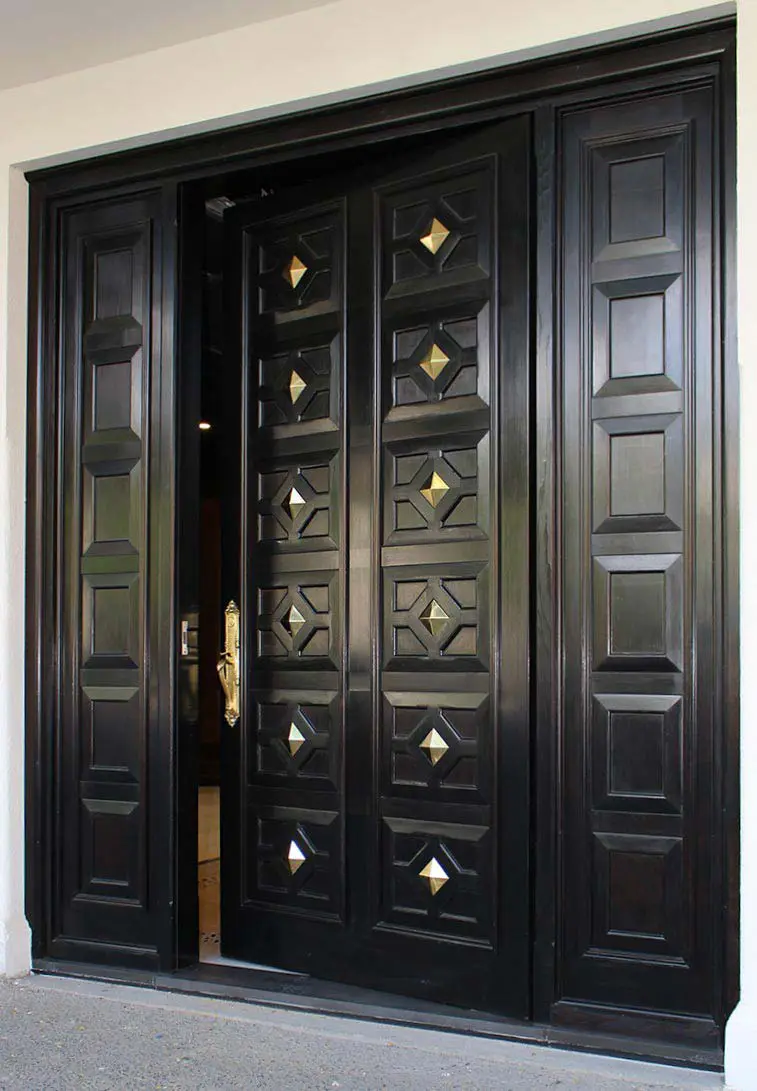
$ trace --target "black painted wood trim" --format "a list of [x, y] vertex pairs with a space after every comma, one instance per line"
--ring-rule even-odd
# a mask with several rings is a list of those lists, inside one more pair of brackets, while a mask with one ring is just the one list
[[735, 19], [729, 17], [699, 24], [688, 30], [677, 28], [545, 58], [540, 58], [476, 74], [433, 79], [413, 88], [364, 95], [347, 104], [295, 109], [276, 117], [191, 138], [181, 138], [132, 151], [106, 154], [69, 166], [29, 172], [29, 180], [43, 185], [47, 196], [70, 196], [98, 186], [148, 181], [164, 176], [184, 180], [218, 176], [220, 163], [224, 170], [247, 168], [310, 149], [325, 152], [344, 144], [395, 138], [400, 124], [416, 132], [438, 127], [442, 119], [458, 118], [458, 123], [470, 124], [475, 114], [494, 110], [496, 116], [529, 108], [562, 95], [592, 95], [592, 88], [603, 81], [645, 76], [658, 81], [665, 70], [678, 69], [677, 80], [684, 78], [681, 68], [719, 62], [733, 43]]

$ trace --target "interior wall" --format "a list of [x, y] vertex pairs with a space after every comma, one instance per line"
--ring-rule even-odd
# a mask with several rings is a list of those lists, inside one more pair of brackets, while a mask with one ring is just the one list
[[[528, 6], [510, 0], [386, 0], [338, 0], [307, 11], [0, 93], [0, 513], [0, 859], [0, 974], [22, 973], [29, 965], [29, 941], [23, 915], [23, 797], [24, 558], [27, 190], [20, 167], [69, 161], [102, 150], [140, 144], [295, 109], [329, 98], [347, 98], [366, 93], [370, 86], [408, 85], [450, 71], [482, 68], [594, 42], [649, 30], [644, 24], [675, 25], [734, 10], [734, 4], [712, 6], [689, 0], [546, 0]], [[743, 685], [744, 784], [742, 977], [744, 1012], [757, 997], [757, 737], [749, 738], [757, 701]], [[747, 424], [757, 408], [757, 310], [753, 302], [757, 280], [757, 204], [741, 202], [739, 312], [743, 380], [742, 413]], [[757, 167], [757, 0], [739, 0], [739, 185], [748, 193]], [[742, 570], [743, 679], [757, 674], [757, 625], [748, 624], [757, 614], [757, 572]], [[742, 556], [757, 552], [757, 498], [745, 486], [742, 498]], [[743, 481], [757, 481], [757, 431], [746, 427], [742, 443]], [[729, 1047], [735, 1076], [740, 1024], [736, 1019]], [[755, 770], [755, 789], [748, 791], [750, 770]]]

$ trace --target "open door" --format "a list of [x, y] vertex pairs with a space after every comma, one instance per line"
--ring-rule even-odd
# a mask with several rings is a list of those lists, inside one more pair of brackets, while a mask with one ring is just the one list
[[219, 668], [228, 699], [222, 754], [222, 950], [226, 956], [524, 1017], [529, 1012], [529, 530], [528, 443], [529, 125], [517, 119], [436, 145], [423, 159], [417, 151], [378, 162], [227, 213], [226, 432], [223, 578], [228, 637]]

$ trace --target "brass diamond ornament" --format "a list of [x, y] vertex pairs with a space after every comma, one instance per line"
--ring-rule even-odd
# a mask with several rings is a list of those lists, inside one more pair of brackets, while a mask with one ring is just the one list
[[435, 342], [418, 364], [434, 382], [437, 379], [449, 362], [449, 358], [446, 354]]
[[307, 266], [302, 262], [300, 258], [294, 255], [284, 270], [284, 276], [290, 284], [293, 289], [296, 288], [307, 270]]
[[420, 744], [420, 748], [425, 751], [432, 765], [436, 765], [444, 756], [449, 748], [448, 744], [434, 727], [426, 736]]
[[436, 508], [450, 488], [438, 472], [434, 471], [426, 486], [420, 490], [421, 494], [432, 507]]
[[295, 840], [291, 840], [287, 855], [287, 863], [291, 874], [294, 875], [303, 864], [307, 858]]
[[298, 373], [296, 370], [293, 370], [290, 377], [289, 386], [289, 390], [292, 403], [295, 404], [306, 388], [307, 384]]
[[288, 613], [286, 622], [286, 626], [293, 637], [296, 636], [306, 623], [306, 620], [295, 605], [293, 604]]
[[439, 636], [444, 629], [449, 619], [450, 618], [434, 598], [426, 608], [424, 612], [420, 615], [420, 619], [429, 632], [435, 637]]
[[431, 254], [436, 254], [449, 236], [450, 232], [440, 220], [434, 217], [428, 233], [420, 238], [421, 243]]
[[288, 745], [291, 756], [294, 757], [305, 743], [305, 738], [295, 723], [291, 722], [288, 734]]
[[306, 505], [307, 503], [295, 487], [293, 487], [284, 502], [284, 505], [288, 511], [291, 519], [294, 520]]
[[419, 872], [421, 877], [427, 881], [432, 896], [436, 895], [448, 881], [449, 877], [445, 870], [435, 857]]

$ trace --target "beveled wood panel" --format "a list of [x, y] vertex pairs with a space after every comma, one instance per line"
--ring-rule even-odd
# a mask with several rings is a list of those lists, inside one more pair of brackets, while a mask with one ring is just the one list
[[710, 839], [715, 826], [711, 782], [699, 772], [708, 767], [713, 728], [710, 696], [717, 677], [709, 631], [719, 575], [713, 564], [713, 371], [712, 250], [711, 100], [709, 92], [689, 90], [563, 118], [565, 235], [562, 248], [564, 419], [565, 755], [562, 991], [572, 999], [632, 1007], [708, 1013], [716, 980], [715, 903]]

